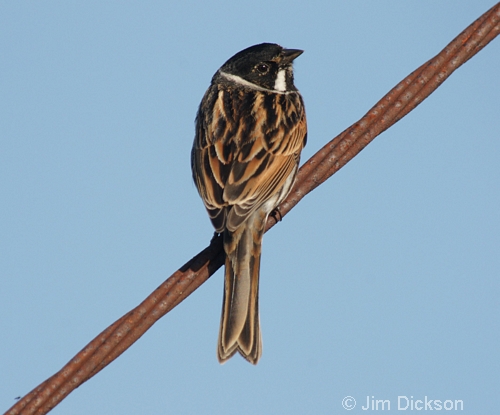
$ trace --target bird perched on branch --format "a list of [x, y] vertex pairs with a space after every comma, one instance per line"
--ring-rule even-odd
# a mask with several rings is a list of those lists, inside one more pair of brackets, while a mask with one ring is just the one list
[[292, 62], [304, 51], [296, 49], [286, 49], [276, 44], [264, 43], [247, 48], [231, 57], [215, 74], [200, 104], [196, 119], [196, 131], [191, 157], [193, 178], [216, 232], [223, 235], [224, 250], [226, 254], [224, 295], [218, 345], [218, 358], [221, 364], [238, 352], [251, 363], [256, 364], [261, 356], [262, 348], [258, 308], [258, 292], [261, 244], [267, 218], [287, 196], [293, 184], [298, 168], [301, 151], [306, 143], [307, 130], [305, 110], [302, 98], [294, 83]]

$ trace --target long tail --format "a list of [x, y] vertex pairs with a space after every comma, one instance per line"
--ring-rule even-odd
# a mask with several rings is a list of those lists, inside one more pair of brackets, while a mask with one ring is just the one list
[[252, 215], [238, 228], [233, 232], [226, 230], [224, 234], [224, 248], [226, 253], [225, 272], [225, 284], [223, 305], [218, 344], [218, 362], [223, 363], [234, 355], [237, 351], [247, 360], [253, 364], [257, 364], [262, 352], [262, 345], [259, 321], [258, 302], [259, 275], [261, 251], [261, 244], [264, 231], [265, 221], [263, 215], [256, 212], [256, 214]]

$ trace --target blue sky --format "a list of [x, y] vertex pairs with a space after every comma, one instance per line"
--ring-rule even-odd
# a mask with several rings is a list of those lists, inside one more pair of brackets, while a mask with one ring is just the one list
[[[1, 2], [0, 11], [0, 403], [3, 410], [55, 372], [102, 330], [141, 301], [183, 263], [206, 246], [214, 232], [191, 180], [189, 161], [196, 109], [214, 73], [226, 59], [245, 47], [266, 41], [306, 50], [296, 61], [295, 79], [307, 106], [309, 137], [303, 160], [355, 121], [401, 79], [440, 50], [495, 2], [415, 1], [344, 2], [242, 1], [193, 2]], [[496, 39], [455, 73], [416, 110], [378, 138], [343, 169], [305, 199], [264, 238], [260, 293], [263, 357], [256, 368], [237, 357], [220, 367], [215, 354], [222, 296], [221, 271], [151, 329], [120, 358], [75, 391], [51, 413], [57, 414], [164, 413], [187, 414], [320, 414], [347, 413], [340, 404], [345, 396], [353, 396], [359, 404], [350, 413], [362, 413], [367, 396], [391, 401], [391, 412], [397, 412], [397, 397], [462, 400], [465, 414], [492, 413], [498, 406], [499, 375], [500, 249], [499, 85], [500, 41]]]

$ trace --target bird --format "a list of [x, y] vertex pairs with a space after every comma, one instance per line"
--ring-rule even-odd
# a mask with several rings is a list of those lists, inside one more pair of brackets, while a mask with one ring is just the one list
[[307, 124], [303, 98], [294, 84], [293, 62], [304, 50], [288, 49], [273, 43], [262, 43], [247, 48], [235, 54], [218, 69], [202, 99], [195, 119], [195, 136], [191, 154], [191, 164], [193, 179], [217, 235], [222, 234], [225, 258], [224, 294], [217, 350], [219, 363], [224, 363], [237, 352], [250, 363], [257, 364], [262, 354], [262, 344], [258, 305], [261, 246], [268, 216], [275, 213], [277, 208], [290, 192], [298, 170], [301, 152], [307, 142]]

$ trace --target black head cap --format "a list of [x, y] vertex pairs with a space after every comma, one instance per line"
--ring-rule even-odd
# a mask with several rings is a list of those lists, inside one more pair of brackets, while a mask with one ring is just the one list
[[293, 74], [292, 63], [294, 59], [304, 52], [298, 49], [286, 49], [277, 44], [267, 43], [262, 43], [242, 50], [226, 61], [219, 71], [228, 74], [238, 76], [251, 83], [267, 89], [275, 89], [275, 85], [279, 70], [286, 69], [286, 89], [296, 90], [293, 84]]

